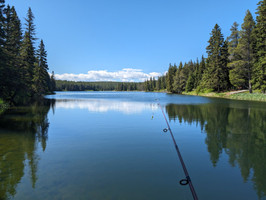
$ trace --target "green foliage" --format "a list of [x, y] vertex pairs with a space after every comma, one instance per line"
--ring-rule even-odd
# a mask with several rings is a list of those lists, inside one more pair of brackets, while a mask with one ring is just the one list
[[[145, 89], [147, 91], [152, 91], [144, 87], [145, 86], [144, 85], [148, 83], [149, 85], [149, 81], [145, 81], [144, 83], [126, 82], [79, 82], [69, 81], [57, 80], [55, 81], [56, 85], [56, 91], [138, 91], [142, 91]], [[51, 78], [52, 80], [53, 78], [53, 73]]]
[[169, 66], [168, 72], [166, 76], [166, 79], [167, 89], [169, 92], [173, 92], [173, 88], [174, 78], [175, 75], [177, 70], [177, 65], [176, 67], [175, 63], [173, 67], [170, 63]]
[[225, 42], [221, 31], [221, 29], [217, 23], [211, 33], [211, 36], [208, 42], [209, 44], [206, 49], [206, 50], [208, 54], [207, 62], [207, 66], [204, 72], [203, 76], [202, 85], [207, 88], [212, 89], [219, 92], [222, 90], [228, 89], [229, 85], [229, 78], [227, 66], [228, 58], [228, 46], [226, 40]]
[[234, 22], [230, 30], [231, 30], [231, 34], [228, 38], [228, 44], [229, 50], [228, 48], [229, 54], [229, 59], [230, 61], [234, 61], [235, 60], [237, 55], [235, 51], [235, 50], [238, 45], [239, 41], [239, 36], [240, 38], [238, 28], [239, 24], [236, 22]]
[[47, 53], [45, 49], [45, 46], [42, 39], [39, 48], [37, 52], [37, 61], [36, 65], [34, 69], [33, 82], [33, 87], [35, 94], [40, 95], [44, 94], [49, 92], [50, 81], [51, 83], [50, 77], [47, 71], [48, 70], [47, 59]]
[[50, 80], [50, 77], [47, 71], [48, 69], [46, 55], [47, 57], [43, 42], [42, 40], [39, 50], [35, 52], [34, 42], [35, 44], [35, 26], [33, 22], [34, 18], [33, 14], [30, 8], [29, 8], [26, 20], [26, 30], [24, 35], [22, 37], [21, 24], [14, 7], [9, 6], [5, 7], [3, 0], [0, 0], [0, 97], [9, 102], [15, 103], [28, 100], [34, 96], [39, 96], [51, 92], [52, 86], [55, 82]]
[[254, 61], [253, 73], [252, 82], [255, 90], [256, 89], [260, 89], [264, 94], [266, 91], [266, 24], [266, 2], [265, 0], [258, 2], [258, 6], [256, 14], [258, 14], [256, 18], [257, 23], [254, 30], [255, 43], [255, 47], [254, 52], [255, 50]]
[[251, 83], [251, 76], [253, 65], [252, 67], [252, 62], [254, 54], [253, 45], [254, 47], [255, 40], [253, 32], [253, 30], [255, 26], [255, 22], [249, 10], [248, 10], [244, 19], [244, 21], [242, 25], [241, 24], [242, 29], [240, 33], [240, 37], [238, 46], [237, 47], [237, 51], [240, 56], [243, 63], [243, 69], [246, 73], [247, 83], [248, 81], [248, 86], [250, 93], [252, 92]]
[[192, 91], [192, 90], [194, 86], [194, 76], [193, 75], [189, 75], [189, 77], [187, 81], [185, 91], [188, 92]]

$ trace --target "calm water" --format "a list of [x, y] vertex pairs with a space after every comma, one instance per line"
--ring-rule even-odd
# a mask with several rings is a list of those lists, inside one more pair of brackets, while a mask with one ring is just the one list
[[239, 199], [243, 200], [266, 199], [266, 103], [239, 101], [190, 96], [172, 95], [161, 93], [123, 92], [60, 92], [55, 95], [47, 97], [45, 101], [35, 103], [28, 107], [19, 107], [10, 110], [0, 117], [0, 199], [51, 199], [136, 200], [192, 199], [189, 186], [179, 186], [179, 180], [185, 177], [169, 133], [162, 132], [166, 125], [161, 111], [158, 105], [158, 101], [162, 105], [182, 154], [199, 198], [203, 200], [212, 200]]

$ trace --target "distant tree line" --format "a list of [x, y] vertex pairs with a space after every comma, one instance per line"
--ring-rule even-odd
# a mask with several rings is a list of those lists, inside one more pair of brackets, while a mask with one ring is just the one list
[[238, 30], [238, 25], [235, 21], [231, 28], [231, 35], [225, 40], [218, 24], [215, 25], [210, 35], [211, 35], [206, 48], [207, 58], [202, 57], [200, 61], [184, 63], [181, 62], [178, 66], [170, 64], [167, 74], [157, 79], [159, 80], [152, 79], [145, 81], [145, 91], [163, 90], [167, 89], [168, 92], [178, 93], [194, 91], [199, 92], [205, 90], [210, 90], [218, 92], [233, 89], [248, 89], [251, 94], [253, 90], [259, 90], [265, 94], [266, 88], [266, 20], [266, 0], [263, 0], [258, 3], [256, 22], [248, 9], [244, 21], [241, 26], [241, 30]]
[[143, 83], [129, 82], [86, 82], [78, 81], [80, 82], [70, 81], [56, 80], [56, 91], [103, 91], [143, 91], [144, 89], [144, 85]]
[[16, 102], [22, 99], [29, 99], [35, 96], [40, 96], [44, 94], [51, 93], [55, 88], [55, 81], [53, 75], [51, 78], [48, 73], [47, 54], [43, 40], [40, 41], [38, 48], [35, 47], [35, 43], [37, 39], [35, 36], [35, 26], [33, 22], [34, 18], [31, 8], [28, 9], [25, 26], [24, 34], [22, 33], [21, 22], [14, 7], [5, 6], [5, 0], [0, 0], [0, 98], [10, 102]]

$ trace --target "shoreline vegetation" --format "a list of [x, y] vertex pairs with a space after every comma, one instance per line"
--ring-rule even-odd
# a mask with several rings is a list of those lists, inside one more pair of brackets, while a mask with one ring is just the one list
[[1, 112], [9, 106], [27, 104], [35, 99], [42, 98], [43, 95], [48, 94], [52, 94], [55, 89], [54, 73], [50, 74], [48, 73], [47, 52], [43, 41], [41, 38], [37, 45], [38, 38], [36, 36], [36, 30], [34, 22], [34, 16], [31, 9], [29, 7], [23, 28], [14, 6], [5, 5], [5, 1], [3, 0], [0, 3], [0, 78], [0, 108]]
[[[3, 30], [0, 34], [0, 100], [1, 110], [10, 105], [24, 104], [31, 101], [32, 99], [41, 97], [46, 94], [51, 94], [55, 91], [144, 91], [151, 92], [162, 91], [170, 93], [224, 98], [244, 100], [261, 101], [265, 101], [266, 85], [266, 71], [265, 67], [266, 55], [266, 47], [265, 43], [266, 31], [265, 22], [266, 0], [258, 1], [257, 7], [256, 18], [254, 18], [248, 9], [240, 29], [238, 30], [239, 23], [234, 22], [231, 28], [231, 35], [225, 38], [222, 33], [221, 27], [217, 23], [212, 30], [206, 49], [207, 57], [202, 56], [201, 60], [185, 62], [178, 65], [170, 63], [166, 74], [157, 78], [153, 77], [143, 82], [82, 82], [55, 80], [54, 73], [48, 74], [47, 54], [43, 40], [40, 41], [40, 45], [37, 48], [34, 20], [34, 15], [29, 7], [23, 34], [20, 20], [17, 15], [15, 7], [5, 6], [4, 0], [0, 4], [0, 29]], [[244, 90], [244, 93], [232, 92], [240, 90]]]
[[219, 93], [215, 92], [204, 92], [196, 93], [195, 91], [189, 92], [185, 92], [181, 94], [188, 95], [190, 95], [208, 97], [223, 98], [236, 100], [240, 100], [253, 101], [266, 102], [266, 94], [265, 94], [255, 91], [253, 93], [249, 93], [248, 90], [242, 91], [244, 90], [241, 90], [237, 91], [228, 91]]
[[162, 89], [158, 90], [156, 86], [156, 81], [154, 80], [153, 84], [154, 90], [146, 90], [145, 82], [134, 83], [126, 82], [81, 82], [68, 81], [56, 80], [56, 91], [118, 91], [116, 92], [123, 91], [132, 91], [155, 92], [162, 92], [172, 94], [176, 94], [189, 95], [209, 97], [224, 98], [229, 99], [242, 100], [257, 101], [266, 102], [266, 94], [262, 93], [258, 90], [254, 91], [250, 94], [248, 90], [234, 90], [230, 91], [216, 92], [211, 89], [201, 90], [202, 91], [195, 90], [188, 92], [185, 91], [181, 93], [170, 92], [166, 89]]

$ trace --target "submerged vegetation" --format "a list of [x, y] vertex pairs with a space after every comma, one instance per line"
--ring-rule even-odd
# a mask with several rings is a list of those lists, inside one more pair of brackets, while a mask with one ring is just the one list
[[6, 102], [15, 104], [19, 102], [24, 102], [28, 101], [34, 97], [38, 97], [48, 93], [53, 93], [55, 85], [53, 75], [51, 78], [47, 71], [48, 70], [47, 59], [47, 54], [43, 40], [41, 40], [37, 49], [36, 50], [35, 43], [37, 39], [35, 35], [34, 15], [29, 7], [24, 28], [24, 35], [22, 32], [21, 23], [14, 6], [10, 7], [9, 5], [5, 6], [5, 1], [1, 0], [0, 3], [0, 97]]

